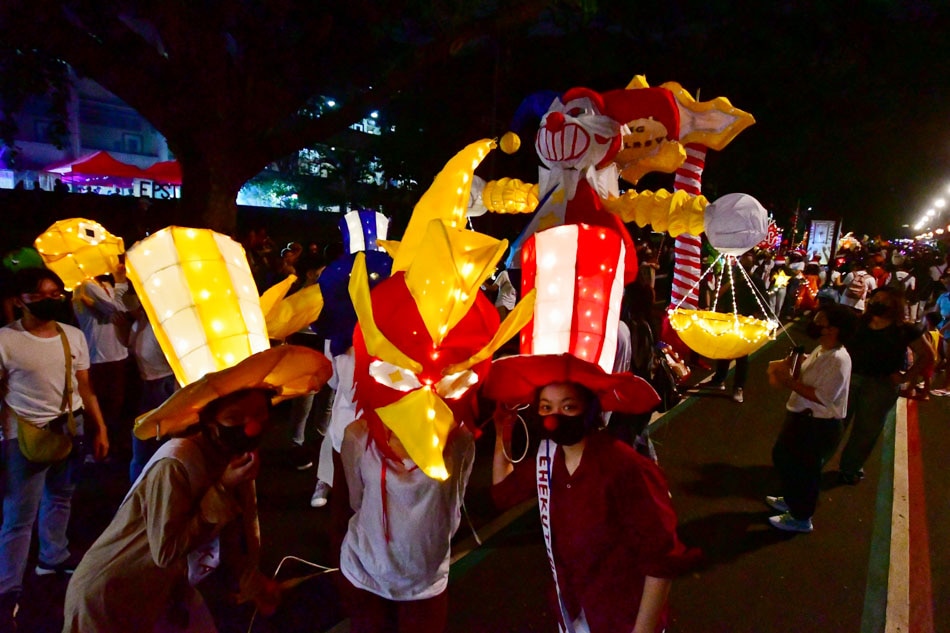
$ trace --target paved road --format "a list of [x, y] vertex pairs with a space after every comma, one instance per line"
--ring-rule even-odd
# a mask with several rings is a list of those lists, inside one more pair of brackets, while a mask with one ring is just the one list
[[[838, 486], [831, 471], [826, 475], [813, 534], [793, 536], [772, 530], [765, 522], [771, 513], [761, 500], [778, 489], [770, 464], [771, 447], [783, 417], [783, 394], [769, 387], [763, 374], [768, 361], [785, 355], [788, 339], [771, 344], [753, 356], [745, 404], [736, 404], [723, 394], [693, 396], [654, 423], [654, 433], [661, 464], [667, 473], [684, 540], [705, 550], [706, 564], [673, 584], [671, 633], [748, 632], [879, 632], [930, 633], [950, 630], [950, 551], [941, 545], [950, 541], [950, 477], [945, 466], [950, 450], [950, 398], [936, 398], [928, 402], [900, 401], [883, 440], [867, 465], [867, 479], [857, 486]], [[456, 539], [450, 587], [451, 612], [450, 633], [555, 631], [554, 617], [547, 607], [548, 573], [536, 510], [532, 504], [499, 518], [487, 502], [492, 435], [488, 433], [478, 441], [478, 458], [466, 505], [484, 544], [477, 546], [464, 522]], [[265, 467], [259, 482], [265, 569], [273, 571], [283, 556], [292, 555], [320, 563], [328, 560], [325, 534], [328, 511], [308, 508], [314, 471], [298, 472], [287, 466], [286, 435], [274, 434], [265, 450]], [[280, 612], [269, 620], [254, 622], [254, 631], [345, 631], [327, 575], [304, 583], [288, 595]], [[106, 525], [126, 486], [120, 465], [92, 466], [78, 494], [71, 531], [75, 549], [84, 550]], [[21, 619], [22, 631], [59, 631], [64, 580], [29, 576]], [[242, 608], [224, 608], [224, 631], [247, 631], [251, 614]], [[280, 576], [304, 575], [309, 568], [288, 560]]]

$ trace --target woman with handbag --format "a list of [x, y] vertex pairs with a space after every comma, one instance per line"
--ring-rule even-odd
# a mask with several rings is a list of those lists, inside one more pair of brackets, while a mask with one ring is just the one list
[[3, 491], [3, 523], [0, 529], [0, 630], [15, 630], [14, 616], [26, 569], [33, 527], [39, 513], [39, 555], [36, 574], [73, 573], [66, 531], [69, 520], [72, 499], [83, 458], [81, 449], [84, 423], [92, 422], [97, 431], [94, 435], [92, 450], [97, 460], [105, 457], [108, 447], [105, 425], [89, 379], [89, 354], [85, 339], [79, 329], [56, 320], [69, 311], [63, 283], [50, 269], [32, 268], [19, 271], [13, 281], [16, 305], [23, 310], [23, 317], [0, 330], [0, 383], [3, 387], [2, 436], [2, 468], [0, 472], [0, 487]]
[[773, 462], [781, 478], [782, 495], [766, 497], [766, 503], [781, 514], [769, 518], [770, 525], [780, 530], [807, 533], [813, 530], [812, 517], [817, 505], [822, 469], [837, 448], [843, 433], [843, 420], [847, 411], [851, 370], [851, 358], [844, 346], [856, 329], [856, 318], [848, 307], [832, 303], [819, 309], [807, 327], [807, 334], [820, 343], [796, 371], [790, 359], [772, 362], [769, 367], [770, 383], [792, 390], [786, 405], [786, 419], [773, 448]]

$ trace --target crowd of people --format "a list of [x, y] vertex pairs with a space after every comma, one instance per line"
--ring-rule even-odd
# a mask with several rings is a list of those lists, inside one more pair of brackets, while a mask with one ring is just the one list
[[[3, 523], [0, 532], [0, 631], [15, 630], [34, 525], [39, 542], [36, 575], [72, 575], [65, 606], [66, 631], [149, 630], [214, 631], [214, 621], [194, 586], [224, 560], [237, 561], [241, 597], [266, 614], [278, 607], [280, 589], [256, 569], [260, 538], [253, 482], [261, 468], [256, 446], [269, 426], [272, 402], [290, 396], [295, 467], [307, 470], [315, 462], [305, 432], [313, 417], [324, 434], [310, 506], [323, 507], [331, 497], [335, 521], [331, 536], [341, 572], [338, 589], [355, 631], [443, 631], [447, 620], [449, 547], [475, 457], [473, 434], [463, 425], [453, 429], [445, 443], [446, 480], [433, 479], [418, 468], [397, 436], [359, 418], [354, 403], [353, 311], [327, 312], [314, 329], [270, 350], [302, 350], [308, 375], [270, 380], [256, 373], [246, 389], [206, 392], [178, 385], [121, 262], [113, 275], [85, 281], [70, 297], [57, 275], [43, 268], [24, 268], [12, 277], [4, 304], [7, 323], [0, 331]], [[656, 291], [670, 249], [643, 244], [639, 277], [627, 286], [613, 375], [569, 355], [498, 358], [480, 393], [496, 403], [491, 495], [500, 509], [536, 495], [541, 503], [544, 537], [554, 578], [556, 613], [567, 631], [663, 631], [671, 582], [699, 557], [679, 541], [668, 486], [649, 437], [650, 414], [658, 408]], [[788, 392], [785, 421], [771, 454], [782, 488], [764, 501], [778, 512], [769, 523], [779, 531], [812, 532], [822, 470], [841, 445], [840, 481], [857, 486], [897, 397], [948, 396], [946, 371], [950, 339], [950, 256], [925, 262], [894, 250], [844, 257], [829, 268], [796, 253], [749, 252], [734, 263], [746, 272], [730, 284], [706, 284], [703, 306], [722, 305], [759, 318], [799, 319], [816, 346], [804, 359], [789, 358], [769, 365], [769, 381]], [[298, 277], [294, 290], [320, 283], [326, 298], [346, 286], [353, 263], [340, 248], [293, 242], [278, 250], [263, 230], [252, 230], [243, 243], [260, 291], [291, 273]], [[66, 535], [72, 496], [85, 461], [128, 461], [130, 489], [107, 529], [83, 558], [70, 551]], [[485, 285], [502, 320], [516, 308], [521, 272], [512, 268]], [[741, 404], [749, 367], [747, 357], [718, 361], [703, 388], [722, 391], [734, 359], [732, 399]], [[536, 461], [511, 464], [511, 428], [519, 419], [541, 438]], [[31, 455], [27, 437], [37, 429], [58, 429], [70, 442], [65, 454], [54, 458]], [[323, 409], [314, 412], [315, 394], [328, 382], [333, 394]], [[148, 420], [134, 435], [129, 411]], [[389, 276], [388, 264], [381, 262], [375, 281]], [[123, 401], [131, 393], [140, 394], [134, 406]]]

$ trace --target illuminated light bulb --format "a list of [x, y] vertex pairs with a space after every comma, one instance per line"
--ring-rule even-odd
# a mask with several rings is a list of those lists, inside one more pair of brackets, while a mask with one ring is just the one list
[[152, 285], [156, 287], [162, 286], [161, 285], [161, 279], [156, 277], [152, 281]]
[[471, 262], [466, 262], [462, 267], [461, 271], [463, 276], [467, 276], [471, 273], [474, 268], [474, 264]]
[[555, 267], [557, 263], [557, 256], [553, 253], [546, 253], [543, 257], [540, 263], [541, 267], [546, 269], [550, 269]]
[[437, 435], [433, 435], [432, 438], [432, 446], [434, 447], [438, 447], [440, 443], [439, 437]]
[[211, 295], [211, 293], [206, 289], [202, 289], [199, 293], [199, 295], [200, 299], [205, 300], [209, 299]]
[[559, 287], [556, 283], [552, 283], [550, 284], [549, 284], [547, 289], [549, 294], [552, 295], [557, 295], [559, 292]]
[[223, 323], [219, 320], [213, 320], [210, 324], [211, 329], [216, 333], [220, 333], [224, 328]]
[[185, 232], [186, 237], [193, 239], [197, 236], [197, 231], [193, 229], [187, 229]]
[[436, 411], [432, 408], [428, 408], [427, 411], [427, 417], [430, 421], [435, 419], [436, 415]]

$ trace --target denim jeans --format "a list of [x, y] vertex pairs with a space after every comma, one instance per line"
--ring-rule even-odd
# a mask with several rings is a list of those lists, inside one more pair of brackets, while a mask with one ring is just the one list
[[[0, 594], [21, 590], [29, 553], [33, 526], [38, 516], [39, 560], [48, 565], [57, 565], [66, 561], [70, 555], [66, 533], [70, 515], [72, 497], [78, 480], [83, 458], [81, 451], [77, 445], [65, 460], [51, 464], [40, 464], [28, 461], [19, 450], [18, 440], [14, 438], [0, 442], [3, 463], [0, 475], [0, 487], [3, 491], [3, 522], [0, 531]], [[81, 417], [77, 417], [77, 424], [81, 427]]]
[[[162, 378], [143, 381], [138, 413], [139, 415], [149, 412], [164, 403], [178, 388], [178, 384], [173, 374]], [[132, 458], [130, 464], [130, 482], [134, 483], [144, 467], [166, 438], [159, 439], [140, 440], [132, 434]]]
[[850, 426], [850, 434], [841, 454], [839, 466], [841, 472], [854, 475], [861, 471], [865, 462], [872, 452], [885, 425], [890, 411], [896, 403], [899, 393], [899, 389], [888, 376], [875, 377], [852, 374], [848, 400], [848, 414], [846, 421]]

